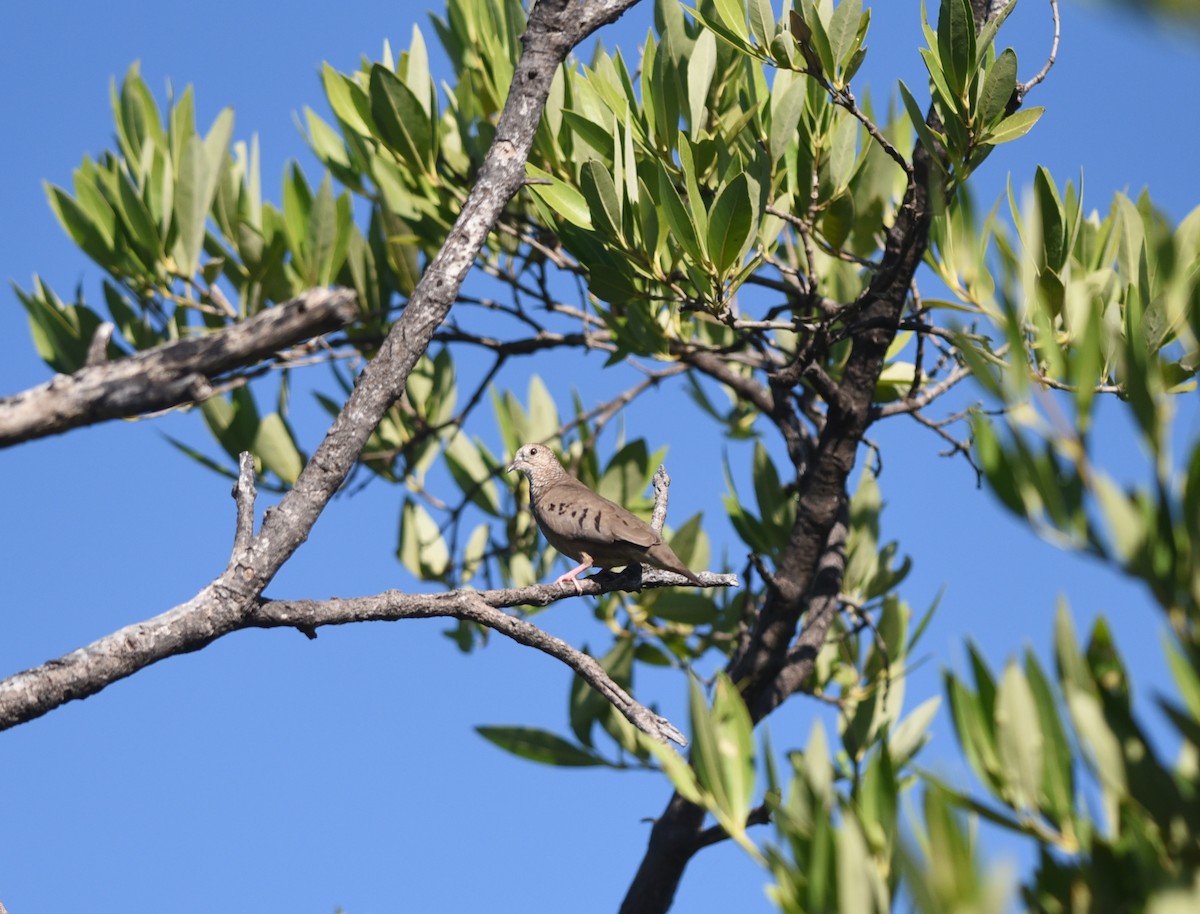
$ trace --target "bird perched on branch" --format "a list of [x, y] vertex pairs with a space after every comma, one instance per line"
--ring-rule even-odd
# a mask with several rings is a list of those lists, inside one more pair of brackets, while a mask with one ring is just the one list
[[524, 444], [505, 471], [521, 470], [529, 479], [531, 510], [540, 529], [553, 548], [581, 564], [558, 578], [554, 584], [570, 581], [580, 594], [583, 590], [576, 576], [593, 566], [609, 569], [636, 564], [647, 565], [681, 575], [694, 584], [704, 586], [698, 576], [688, 569], [654, 528], [624, 508], [596, 493], [566, 472], [550, 449], [542, 444]]

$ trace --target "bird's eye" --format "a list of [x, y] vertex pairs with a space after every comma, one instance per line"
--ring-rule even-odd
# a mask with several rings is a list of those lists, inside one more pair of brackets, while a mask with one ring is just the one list
[[529, 452], [531, 457], [532, 456], [537, 456], [538, 452], [538, 448], [536, 447], [531, 447]]

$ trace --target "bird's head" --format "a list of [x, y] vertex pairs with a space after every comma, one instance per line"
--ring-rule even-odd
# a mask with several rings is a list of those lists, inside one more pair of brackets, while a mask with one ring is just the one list
[[529, 443], [521, 446], [517, 451], [511, 463], [506, 467], [506, 472], [520, 471], [524, 473], [531, 479], [548, 475], [556, 475], [563, 472], [562, 468], [552, 450], [544, 444]]

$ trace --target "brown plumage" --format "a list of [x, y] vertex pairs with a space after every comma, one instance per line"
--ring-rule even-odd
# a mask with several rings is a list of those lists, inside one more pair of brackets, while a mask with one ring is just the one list
[[525, 444], [518, 451], [506, 471], [520, 470], [529, 479], [531, 510], [540, 529], [553, 548], [581, 564], [555, 580], [555, 585], [569, 581], [582, 593], [577, 575], [593, 566], [609, 569], [635, 564], [643, 564], [680, 574], [696, 585], [704, 586], [700, 579], [686, 567], [658, 532], [626, 509], [601, 496], [567, 473], [549, 448], [540, 444]]

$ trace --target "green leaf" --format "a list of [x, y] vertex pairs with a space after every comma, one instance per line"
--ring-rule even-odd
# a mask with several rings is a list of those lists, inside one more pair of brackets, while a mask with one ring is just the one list
[[992, 8], [990, 16], [980, 29], [976, 41], [976, 67], [980, 66], [999, 29], [1007, 19], [1016, 6], [1018, 0], [1009, 0], [997, 9], [995, 3], [991, 4]]
[[326, 172], [313, 203], [309, 216], [305, 242], [306, 263], [308, 268], [307, 282], [315, 286], [325, 286], [330, 284], [336, 271], [334, 261], [338, 238], [338, 219], [330, 175]]
[[[717, 45], [713, 32], [705, 30], [699, 34], [687, 61], [686, 85], [690, 132], [693, 139], [699, 138], [703, 133], [709, 113], [709, 93], [717, 63]], [[665, 128], [677, 129], [677, 125], [664, 125]], [[672, 133], [665, 133], [664, 137], [670, 137]]]
[[[822, 15], [822, 9], [818, 8], [814, 0], [801, 0], [800, 6], [803, 16], [803, 21], [810, 31], [809, 41], [820, 62], [820, 70], [830, 79], [835, 77], [837, 62], [834, 57], [832, 46]], [[823, 2], [822, 7], [826, 8]]]
[[[845, 243], [854, 227], [856, 213], [853, 194], [845, 190], [831, 199], [821, 221], [821, 231], [829, 245], [834, 249], [841, 248]], [[908, 375], [911, 382], [911, 370]]]
[[900, 79], [898, 86], [907, 114], [920, 142], [931, 155], [932, 159], [941, 166], [941, 159], [940, 144], [945, 140], [940, 135], [936, 136], [926, 123], [924, 115], [912, 94], [904, 82]]
[[210, 207], [228, 156], [234, 123], [233, 109], [224, 108], [218, 114], [203, 141], [204, 150], [206, 161], [207, 181], [205, 188], [205, 196]]
[[448, 568], [450, 558], [448, 549], [435, 521], [424, 508], [411, 499], [406, 499], [401, 516], [400, 539], [397, 556], [406, 568], [423, 580], [434, 580], [440, 578]]
[[208, 181], [208, 169], [203, 143], [194, 133], [185, 142], [176, 165], [176, 178], [174, 194], [174, 223], [178, 233], [173, 253], [179, 274], [190, 278], [196, 272], [200, 252], [203, 245], [209, 202], [205, 197], [205, 187]]
[[432, 125], [422, 103], [398, 77], [385, 67], [377, 64], [371, 68], [369, 95], [371, 110], [379, 139], [400, 156], [413, 172], [419, 174], [427, 173], [434, 153]]
[[289, 177], [285, 177], [283, 189], [283, 230], [298, 270], [303, 274], [309, 270], [306, 242], [313, 201], [312, 193], [302, 172], [298, 165], [293, 162]]
[[784, 153], [790, 143], [796, 139], [797, 129], [805, 108], [807, 89], [805, 80], [796, 76], [787, 70], [779, 70], [776, 76], [769, 103], [769, 150], [772, 161], [777, 162]]
[[705, 625], [714, 623], [718, 615], [717, 609], [712, 599], [699, 594], [673, 589], [661, 591], [650, 605], [652, 615], [666, 621], [687, 625]]
[[497, 488], [494, 480], [480, 453], [479, 447], [460, 431], [452, 437], [444, 452], [448, 469], [462, 492], [474, 504], [493, 517], [500, 517], [500, 506]]
[[1125, 566], [1131, 565], [1143, 550], [1150, 532], [1142, 513], [1125, 492], [1105, 473], [1093, 470], [1091, 486], [1106, 523], [1107, 540], [1111, 545], [1111, 555]]
[[1195, 718], [1200, 719], [1200, 677], [1196, 667], [1188, 659], [1177, 645], [1164, 634], [1164, 650], [1166, 654], [1169, 668], [1179, 693], [1189, 713]]
[[63, 189], [53, 185], [44, 184], [51, 208], [71, 239], [94, 260], [103, 265], [111, 262], [114, 243], [115, 214], [109, 209], [107, 219], [94, 219]]
[[251, 451], [261, 459], [264, 467], [274, 473], [280, 480], [289, 485], [295, 482], [304, 466], [304, 459], [295, 442], [292, 432], [282, 417], [276, 412], [263, 417], [259, 423]]
[[662, 162], [658, 160], [658, 176], [659, 204], [666, 217], [667, 223], [674, 238], [693, 261], [700, 261], [703, 257], [703, 251], [698, 239], [695, 225], [668, 172]]
[[686, 203], [691, 214], [691, 220], [698, 241], [703, 244], [708, 236], [708, 216], [700, 189], [700, 184], [691, 142], [680, 133], [678, 144], [679, 159], [687, 195]]
[[476, 731], [483, 737], [500, 748], [519, 757], [544, 764], [565, 767], [581, 767], [607, 765], [606, 761], [594, 753], [575, 745], [548, 731], [530, 727], [508, 726], [477, 726]]
[[721, 777], [728, 803], [724, 810], [730, 819], [744, 827], [755, 788], [755, 746], [750, 716], [740, 692], [723, 672], [717, 678], [712, 710], [713, 722], [716, 733]]
[[369, 111], [369, 103], [363, 90], [351, 79], [339, 73], [327, 63], [323, 63], [321, 76], [325, 94], [337, 118], [350, 129], [364, 137], [373, 135], [374, 131], [364, 117], [364, 112]]
[[1114, 810], [1116, 802], [1127, 795], [1128, 785], [1125, 766], [1119, 739], [1106, 722], [1101, 704], [1094, 695], [1069, 687], [1066, 690], [1066, 699], [1080, 742], [1100, 781], [1104, 788], [1109, 811]]
[[472, 532], [463, 550], [461, 577], [461, 583], [469, 582], [478, 569], [483, 564], [490, 542], [490, 528], [488, 524], [483, 523], [476, 526]]
[[1042, 166], [1038, 166], [1035, 175], [1034, 188], [1041, 220], [1041, 231], [1045, 265], [1057, 274], [1061, 274], [1066, 257], [1065, 218], [1063, 206], [1052, 178], [1047, 170]]
[[117, 174], [118, 198], [126, 227], [133, 242], [142, 255], [145, 264], [149, 267], [153, 266], [161, 252], [162, 247], [157, 226], [153, 217], [126, 173], [121, 169]]
[[994, 145], [998, 145], [1018, 139], [1028, 133], [1044, 113], [1044, 107], [1034, 107], [1020, 110], [1002, 120], [984, 136], [982, 141]]
[[1026, 674], [1036, 706], [1040, 728], [1044, 741], [1044, 764], [1041, 790], [1043, 811], [1057, 824], [1061, 825], [1073, 815], [1075, 794], [1073, 771], [1073, 756], [1050, 684], [1033, 652], [1027, 650], [1025, 661]]
[[101, 321], [98, 315], [80, 301], [74, 305], [65, 305], [40, 278], [35, 277], [35, 290], [27, 294], [13, 283], [13, 289], [27, 311], [31, 332], [38, 355], [56, 371], [69, 374], [83, 367], [94, 334]]
[[701, 526], [702, 514], [698, 512], [673, 532], [670, 538], [670, 545], [680, 559], [690, 568], [706, 568], [710, 560], [710, 551], [708, 539]]
[[828, 37], [834, 61], [842, 68], [846, 64], [857, 45], [860, 19], [862, 14], [862, 0], [842, 0], [833, 11], [828, 28]]
[[740, 0], [713, 0], [714, 6], [721, 21], [726, 26], [740, 39], [744, 42], [748, 40], [750, 36], [747, 24], [745, 4]]
[[974, 21], [968, 0], [941, 0], [937, 29], [938, 51], [942, 69], [955, 96], [959, 97], [963, 95], [976, 55]]
[[527, 392], [528, 418], [524, 441], [543, 442], [552, 439], [560, 426], [559, 416], [554, 398], [539, 375], [534, 374], [530, 376]]
[[1044, 752], [1043, 737], [1033, 693], [1019, 666], [1010, 662], [1007, 666], [997, 690], [995, 711], [997, 747], [1004, 777], [1007, 781], [1009, 803], [1020, 809], [1036, 809], [1042, 781]]
[[748, 181], [745, 172], [740, 172], [732, 181], [721, 189], [714, 203], [709, 218], [708, 251], [721, 275], [739, 265], [749, 243], [753, 221], [753, 208], [749, 193]]
[[672, 747], [657, 741], [639, 731], [638, 737], [642, 744], [656, 759], [678, 793], [686, 800], [698, 806], [708, 806], [708, 800], [700, 786], [695, 772], [688, 764]]
[[309, 143], [317, 157], [329, 168], [351, 169], [351, 164], [345, 142], [340, 133], [331, 126], [309, 107], [305, 106], [304, 111]]
[[975, 123], [985, 131], [1000, 121], [1015, 89], [1017, 70], [1017, 58], [1013, 49], [1009, 48], [1003, 51], [988, 70], [978, 102], [975, 114]]
[[689, 679], [689, 703], [692, 747], [691, 760], [698, 782], [719, 808], [726, 809], [731, 805], [721, 778], [721, 752], [719, 746], [719, 735], [698, 680], [692, 675]]
[[751, 32], [757, 43], [764, 47], [769, 46], [776, 33], [776, 23], [772, 6], [771, 0], [750, 0], [748, 10]]
[[858, 120], [836, 108], [835, 123], [829, 139], [829, 173], [834, 195], [845, 189], [848, 185], [854, 172], [857, 154], [857, 142], [859, 126]]
[[582, 193], [588, 205], [591, 223], [597, 231], [605, 233], [613, 240], [623, 238], [622, 208], [612, 175], [599, 161], [589, 160], [582, 169], [580, 182]]
[[989, 722], [978, 697], [954, 676], [948, 674], [945, 678], [945, 687], [950, 703], [952, 718], [959, 742], [975, 775], [986, 785], [993, 789], [997, 787], [997, 775], [999, 764]]
[[586, 199], [578, 189], [532, 164], [527, 164], [527, 172], [531, 178], [551, 182], [547, 184], [529, 184], [530, 190], [547, 203], [555, 215], [585, 230], [592, 230], [592, 223]]
[[857, 819], [846, 815], [836, 831], [836, 852], [835, 856], [838, 914], [866, 914], [870, 912], [885, 912], [891, 910], [887, 888], [880, 876], [879, 869], [873, 860], [861, 827]]
[[932, 737], [929, 730], [935, 716], [941, 705], [940, 697], [934, 696], [916, 707], [892, 732], [887, 742], [887, 752], [895, 766], [906, 765]]

